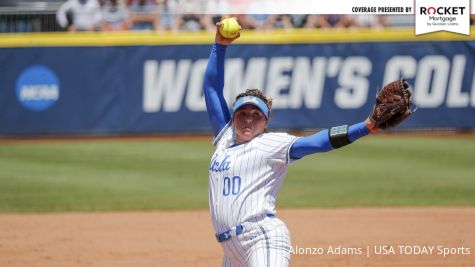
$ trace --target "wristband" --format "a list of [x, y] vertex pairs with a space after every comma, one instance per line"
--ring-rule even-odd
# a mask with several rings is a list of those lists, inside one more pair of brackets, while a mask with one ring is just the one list
[[351, 143], [348, 136], [348, 125], [341, 125], [343, 126], [331, 127], [329, 130], [329, 139], [332, 146], [336, 149], [342, 147]]

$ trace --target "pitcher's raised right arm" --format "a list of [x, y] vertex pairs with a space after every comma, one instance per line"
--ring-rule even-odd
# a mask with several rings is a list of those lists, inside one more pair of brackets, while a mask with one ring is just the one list
[[224, 63], [227, 46], [215, 42], [212, 47], [205, 74], [204, 81], [204, 93], [208, 115], [213, 131], [215, 138], [230, 120], [230, 113], [223, 93], [224, 85]]

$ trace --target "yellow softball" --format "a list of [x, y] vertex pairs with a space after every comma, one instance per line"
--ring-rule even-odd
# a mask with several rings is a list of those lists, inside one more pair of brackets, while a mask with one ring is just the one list
[[221, 20], [219, 29], [220, 33], [223, 37], [229, 38], [233, 38], [236, 37], [241, 29], [241, 27], [238, 22], [236, 18], [232, 17]]

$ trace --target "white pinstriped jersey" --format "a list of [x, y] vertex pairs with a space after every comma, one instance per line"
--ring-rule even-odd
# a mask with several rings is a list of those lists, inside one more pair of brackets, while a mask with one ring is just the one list
[[270, 213], [274, 214], [276, 197], [287, 173], [289, 160], [289, 150], [296, 137], [285, 133], [265, 133], [242, 145], [234, 146], [235, 135], [233, 126], [230, 122], [216, 138], [214, 142], [216, 149], [212, 157], [209, 170], [209, 200], [213, 224], [216, 232], [220, 233], [253, 218]]

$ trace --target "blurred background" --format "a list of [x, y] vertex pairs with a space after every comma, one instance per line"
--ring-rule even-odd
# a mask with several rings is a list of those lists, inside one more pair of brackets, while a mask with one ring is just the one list
[[[0, 0], [0, 211], [142, 210], [147, 209], [205, 209], [207, 205], [207, 171], [212, 150], [211, 133], [202, 90], [203, 76], [214, 37], [215, 23], [223, 14], [236, 16], [244, 29], [241, 37], [227, 51], [224, 94], [230, 106], [237, 94], [248, 88], [261, 88], [273, 101], [272, 130], [283, 130], [305, 135], [320, 129], [363, 121], [371, 111], [377, 91], [386, 83], [403, 77], [412, 85], [415, 113], [395, 129], [370, 137], [323, 157], [309, 157], [297, 162], [289, 174], [289, 184], [283, 187], [279, 205], [287, 207], [474, 205], [475, 201], [474, 159], [475, 151], [475, 37], [443, 32], [414, 36], [414, 15], [285, 15], [251, 14], [260, 1], [116, 0], [101, 1], [91, 0]], [[151, 136], [163, 136], [159, 139], [127, 139], [122, 136]], [[229, 14], [230, 8], [243, 3], [241, 14]], [[46, 137], [52, 140], [59, 136], [72, 138], [55, 142], [42, 142]], [[81, 137], [94, 137], [85, 141]]]
[[[228, 14], [233, 4], [237, 6], [238, 1], [226, 0], [199, 1], [177, 0], [72, 0], [68, 1], [54, 0], [0, 0], [0, 32], [49, 32], [70, 30], [93, 31], [132, 30], [154, 30], [187, 31], [214, 30], [213, 23], [220, 19], [220, 15], [212, 15], [213, 11], [220, 10], [219, 14]], [[255, 14], [238, 16], [243, 28], [250, 29], [268, 30], [278, 28], [290, 29], [297, 28], [338, 28], [361, 27], [392, 27], [411, 26], [415, 23], [413, 16], [395, 15], [360, 15], [356, 16], [348, 15], [276, 15]], [[253, 6], [249, 5], [245, 11], [252, 11]]]
[[[228, 54], [225, 94], [229, 102], [245, 88], [260, 87], [274, 100], [274, 118], [270, 127], [276, 129], [301, 130], [326, 128], [336, 123], [357, 123], [370, 112], [376, 92], [384, 83], [403, 77], [418, 89], [414, 93], [415, 108], [419, 113], [398, 129], [471, 131], [475, 125], [474, 107], [475, 101], [473, 36], [438, 34], [414, 37], [414, 15], [364, 15], [252, 14], [264, 2], [225, 0], [201, 1], [177, 0], [18, 0], [0, 0], [0, 57], [2, 78], [0, 82], [1, 110], [4, 115], [0, 117], [0, 135], [87, 134], [176, 133], [209, 133], [203, 96], [201, 92], [202, 78], [217, 22], [223, 14], [237, 17], [245, 32]], [[238, 6], [243, 14], [228, 14]]]

